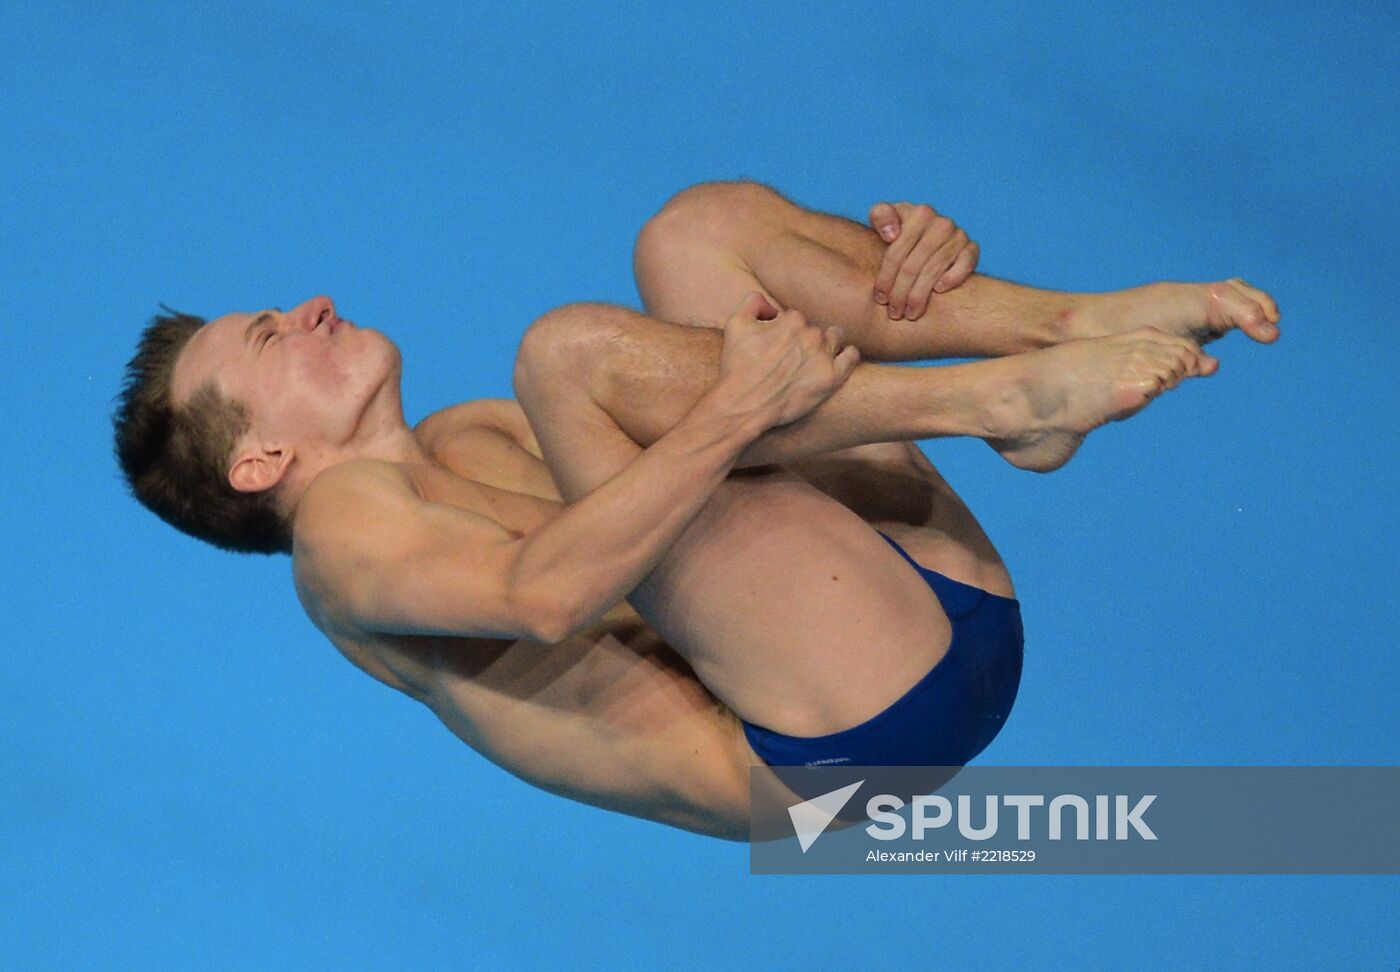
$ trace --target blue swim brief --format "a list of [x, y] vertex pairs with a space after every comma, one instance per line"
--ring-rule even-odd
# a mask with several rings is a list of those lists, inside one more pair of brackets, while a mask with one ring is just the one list
[[946, 654], [908, 692], [874, 717], [850, 729], [818, 737], [791, 737], [744, 721], [744, 732], [756, 754], [772, 766], [879, 765], [928, 766], [962, 766], [979, 754], [999, 732], [1014, 703], [1022, 671], [1023, 633], [1019, 602], [964, 584], [918, 564], [893, 539], [883, 537], [922, 576], [940, 602], [952, 625], [952, 639]]

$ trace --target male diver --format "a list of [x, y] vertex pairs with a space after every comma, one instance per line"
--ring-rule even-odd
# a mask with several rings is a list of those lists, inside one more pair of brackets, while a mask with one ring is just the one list
[[[342, 319], [324, 296], [285, 311], [155, 319], [132, 363], [116, 420], [119, 457], [137, 498], [180, 529], [230, 549], [291, 552], [296, 588], [311, 619], [362, 670], [427, 704], [464, 741], [526, 781], [585, 802], [732, 839], [746, 836], [748, 767], [792, 763], [966, 763], [991, 740], [1009, 710], [1020, 674], [1021, 620], [1008, 572], [976, 520], [911, 440], [944, 435], [980, 436], [1015, 466], [1046, 471], [1064, 464], [1094, 427], [1133, 414], [1166, 389], [1218, 366], [1198, 345], [1237, 326], [1264, 343], [1277, 338], [1277, 310], [1267, 295], [1237, 280], [1211, 285], [1160, 284], [1104, 295], [1054, 294], [975, 275], [976, 244], [926, 207], [877, 205], [870, 229], [800, 208], [760, 185], [729, 183], [697, 186], [677, 196], [643, 228], [634, 257], [647, 316], [605, 305], [572, 305], [544, 315], [524, 336], [515, 378], [521, 404], [484, 400], [442, 410], [410, 429], [401, 412], [398, 351], [382, 334]], [[858, 358], [897, 360], [957, 356], [989, 359], [925, 370], [856, 363]]]

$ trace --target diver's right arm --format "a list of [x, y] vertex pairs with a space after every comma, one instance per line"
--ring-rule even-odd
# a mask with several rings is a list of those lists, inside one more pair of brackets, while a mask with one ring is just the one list
[[[626, 597], [666, 553], [723, 480], [742, 451], [769, 428], [805, 413], [834, 392], [854, 366], [854, 355], [833, 356], [834, 348], [796, 327], [789, 336], [772, 327], [771, 335], [752, 331], [744, 363], [721, 378], [674, 428], [608, 481], [529, 535], [520, 538], [487, 516], [420, 499], [399, 467], [367, 461], [343, 464], [318, 476], [303, 498], [295, 527], [299, 583], [331, 612], [367, 632], [521, 638], [554, 643], [586, 627]], [[772, 355], [766, 365], [751, 353], [756, 333], [758, 341], [787, 342], [785, 355]]]

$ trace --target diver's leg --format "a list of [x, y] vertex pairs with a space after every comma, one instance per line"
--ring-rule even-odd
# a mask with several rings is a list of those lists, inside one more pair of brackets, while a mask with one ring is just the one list
[[894, 442], [868, 445], [802, 459], [783, 467], [846, 507], [881, 532], [893, 538], [920, 563], [954, 579], [1004, 597], [1016, 597], [1010, 573], [986, 531], [971, 510], [915, 442]]
[[1238, 325], [1256, 340], [1271, 341], [1277, 337], [1277, 309], [1268, 295], [1236, 280], [1210, 284], [1156, 284], [1103, 294], [1080, 294], [1036, 289], [977, 274], [955, 290], [933, 295], [919, 320], [890, 320], [886, 307], [874, 302], [873, 287], [886, 246], [871, 229], [839, 217], [806, 210], [766, 187], [750, 181], [699, 184], [676, 195], [642, 228], [633, 254], [637, 284], [649, 315], [672, 322], [718, 325], [748, 291], [761, 290], [782, 306], [798, 309], [816, 323], [841, 326], [849, 339], [872, 361], [1001, 356], [1042, 348], [1068, 340], [1114, 334], [1146, 326], [1205, 342]]
[[[839, 392], [802, 420], [770, 431], [741, 456], [741, 465], [773, 464], [861, 444], [960, 435], [983, 438], [1015, 466], [1045, 472], [1065, 464], [1093, 428], [1130, 415], [1186, 377], [1213, 373], [1218, 364], [1190, 341], [1147, 329], [1125, 335], [1074, 342], [1022, 355], [931, 369], [860, 364]], [[525, 408], [540, 442], [557, 433], [538, 421], [559, 414], [576, 423], [570, 402], [587, 412], [594, 405], [633, 441], [647, 446], [676, 424], [716, 379], [722, 336], [716, 330], [667, 324], [609, 304], [575, 304], [546, 313], [525, 335], [517, 361], [517, 389], [525, 394], [549, 384], [550, 410]], [[603, 480], [580, 474], [586, 462], [553, 472], [566, 497], [574, 498], [595, 488]]]
[[[629, 599], [691, 666], [704, 684], [744, 719], [787, 734], [816, 736], [856, 725], [890, 705], [933, 667], [949, 647], [952, 627], [933, 593], [878, 534], [853, 513], [794, 476], [780, 471], [735, 477], [723, 485]], [[638, 457], [642, 450], [567, 369], [553, 370], [538, 355], [528, 356], [517, 372], [517, 395], [565, 497], [573, 498], [610, 478]]]

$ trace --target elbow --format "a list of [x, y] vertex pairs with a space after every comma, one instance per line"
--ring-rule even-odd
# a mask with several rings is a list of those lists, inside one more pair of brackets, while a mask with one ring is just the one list
[[563, 615], [536, 619], [526, 627], [529, 639], [546, 645], [558, 645], [576, 633], [577, 627], [570, 619]]
[[566, 640], [582, 628], [581, 612], [558, 594], [546, 594], [539, 596], [517, 596], [514, 612], [517, 619], [516, 627], [524, 637], [543, 644], [554, 645]]

